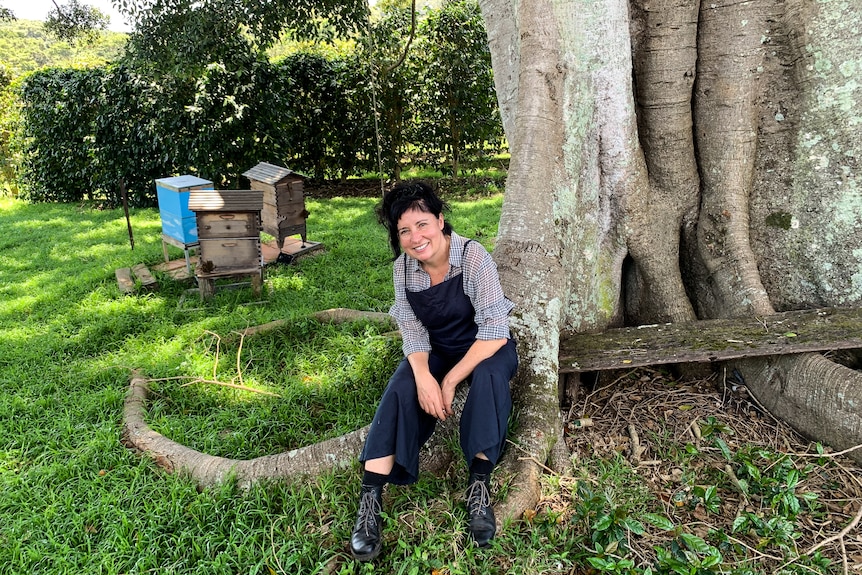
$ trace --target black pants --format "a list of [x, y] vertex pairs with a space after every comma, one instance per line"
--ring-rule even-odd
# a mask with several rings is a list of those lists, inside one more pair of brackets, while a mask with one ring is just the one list
[[[379, 404], [360, 457], [361, 462], [395, 454], [395, 464], [388, 481], [397, 484], [408, 484], [417, 481], [419, 472], [419, 451], [433, 433], [437, 420], [422, 410], [419, 404], [414, 376], [410, 365], [405, 357], [390, 379]], [[518, 359], [514, 340], [510, 339], [495, 355], [478, 364], [468, 380], [470, 388], [460, 419], [460, 445], [468, 465], [480, 451], [495, 465], [503, 450], [512, 403], [509, 384], [517, 369]], [[432, 351], [429, 355], [430, 371], [439, 382], [461, 357], [441, 357]]]

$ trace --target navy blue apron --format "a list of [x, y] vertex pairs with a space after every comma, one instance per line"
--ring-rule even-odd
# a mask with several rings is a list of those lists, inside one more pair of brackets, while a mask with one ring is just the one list
[[[464, 274], [460, 274], [422, 291], [414, 292], [405, 290], [407, 299], [416, 317], [427, 329], [432, 350], [449, 357], [457, 357], [455, 364], [465, 354], [475, 341], [478, 330], [475, 320], [475, 310], [469, 297], [465, 294], [462, 285]], [[465, 251], [469, 240], [464, 246]]]
[[[391, 483], [406, 484], [415, 482], [418, 478], [420, 449], [433, 433], [437, 420], [423, 411], [418, 401], [412, 369], [405, 357], [393, 374], [381, 399], [360, 458], [361, 462], [395, 454], [396, 463], [388, 479]], [[478, 364], [469, 378], [470, 388], [460, 419], [460, 444], [468, 465], [477, 453], [482, 452], [495, 464], [503, 449], [511, 406], [509, 383], [517, 368], [517, 356], [514, 341], [510, 339], [495, 355]], [[476, 340], [478, 328], [475, 322], [475, 310], [462, 285], [462, 273], [420, 292], [406, 291], [406, 297], [416, 317], [427, 329], [432, 350], [429, 354], [429, 370], [439, 382], [464, 355]]]

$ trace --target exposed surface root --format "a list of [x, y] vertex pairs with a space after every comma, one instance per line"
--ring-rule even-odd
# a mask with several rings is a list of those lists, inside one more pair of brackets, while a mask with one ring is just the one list
[[136, 373], [132, 378], [124, 404], [123, 442], [128, 447], [138, 450], [151, 457], [159, 466], [168, 471], [188, 474], [199, 487], [208, 487], [234, 477], [243, 488], [256, 480], [282, 478], [303, 474], [315, 474], [339, 466], [348, 466], [361, 449], [367, 432], [367, 427], [346, 435], [280, 454], [264, 456], [249, 460], [230, 459], [206, 454], [184, 446], [152, 430], [144, 420], [146, 400], [148, 391], [147, 380]]
[[[229, 479], [236, 480], [240, 486], [246, 487], [254, 481], [317, 474], [334, 468], [349, 466], [355, 461], [364, 443], [368, 427], [331, 439], [282, 453], [245, 460], [223, 458], [200, 452], [180, 444], [151, 429], [145, 420], [149, 381], [136, 370], [132, 375], [124, 405], [123, 442], [127, 447], [137, 450], [150, 457], [167, 472], [188, 474], [199, 487], [205, 488]], [[422, 452], [422, 469], [433, 471], [447, 468], [453, 458], [445, 443], [457, 430], [458, 417], [440, 423], [433, 439]], [[387, 323], [391, 321], [387, 314], [338, 308], [318, 312], [310, 316], [319, 321], [342, 322], [363, 319]], [[243, 336], [257, 334], [280, 326], [284, 323], [277, 321], [244, 330]], [[462, 385], [455, 399], [456, 404], [463, 403], [467, 392]]]

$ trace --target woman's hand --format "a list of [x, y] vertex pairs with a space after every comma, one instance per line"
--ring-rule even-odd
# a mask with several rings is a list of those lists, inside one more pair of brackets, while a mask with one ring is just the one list
[[415, 352], [406, 357], [413, 371], [416, 386], [418, 401], [422, 410], [439, 420], [443, 421], [446, 417], [440, 384], [431, 373], [428, 364], [429, 353], [425, 352]]
[[454, 411], [452, 405], [457, 387], [460, 382], [452, 379], [447, 375], [442, 384], [441, 385], [441, 390], [444, 415], [449, 416], [454, 415]]
[[507, 338], [497, 340], [476, 340], [464, 356], [446, 375], [440, 384], [442, 396], [443, 408], [445, 415], [454, 415], [452, 406], [457, 386], [468, 378], [478, 364], [493, 355], [507, 343]]
[[421, 407], [425, 412], [441, 421], [445, 420], [447, 413], [445, 409], [443, 396], [440, 385], [430, 372], [426, 372], [421, 374], [414, 374], [415, 376], [418, 400]]

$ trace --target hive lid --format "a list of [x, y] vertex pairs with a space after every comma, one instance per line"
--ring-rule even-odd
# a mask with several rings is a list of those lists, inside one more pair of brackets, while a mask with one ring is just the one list
[[262, 162], [242, 174], [250, 180], [258, 181], [266, 184], [273, 185], [279, 182], [289, 176], [294, 175], [307, 180], [307, 176], [293, 171], [288, 168], [275, 165], [264, 162]]
[[189, 197], [189, 209], [193, 211], [261, 211], [263, 207], [263, 192], [256, 190], [192, 190]]
[[155, 181], [157, 185], [160, 184], [167, 187], [176, 189], [181, 188], [186, 188], [194, 186], [208, 185], [212, 185], [212, 181], [203, 179], [192, 175], [182, 175], [180, 176], [156, 179]]

